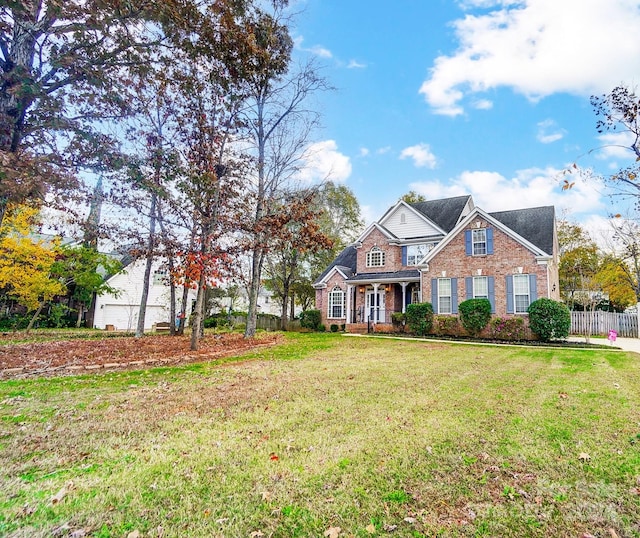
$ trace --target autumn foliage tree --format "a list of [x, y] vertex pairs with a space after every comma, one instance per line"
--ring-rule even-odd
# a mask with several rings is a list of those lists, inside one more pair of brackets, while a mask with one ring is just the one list
[[27, 331], [31, 329], [44, 306], [56, 296], [64, 294], [66, 289], [62, 282], [52, 272], [52, 268], [57, 259], [60, 243], [58, 239], [49, 240], [36, 238], [39, 221], [39, 208], [24, 206], [9, 206], [6, 217], [0, 228], [0, 286], [7, 297], [15, 300], [29, 312], [33, 312]]

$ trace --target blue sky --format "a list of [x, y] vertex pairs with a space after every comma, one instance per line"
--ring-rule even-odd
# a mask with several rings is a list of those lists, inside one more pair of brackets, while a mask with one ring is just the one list
[[298, 55], [318, 57], [324, 75], [338, 90], [316, 97], [324, 126], [317, 134], [307, 175], [343, 182], [355, 192], [367, 221], [378, 219], [402, 194], [414, 189], [430, 199], [470, 193], [481, 208], [491, 211], [555, 204], [559, 214], [596, 228], [607, 215], [622, 210], [612, 203], [602, 185], [579, 179], [572, 191], [562, 192], [562, 170], [575, 162], [603, 174], [631, 162], [632, 155], [612, 149], [588, 152], [605, 144], [621, 142], [625, 139], [600, 139], [595, 128], [596, 118], [589, 101], [589, 95], [606, 93], [621, 83], [635, 87], [640, 81], [640, 0], [406, 0], [297, 0], [292, 5], [298, 13], [293, 31]]

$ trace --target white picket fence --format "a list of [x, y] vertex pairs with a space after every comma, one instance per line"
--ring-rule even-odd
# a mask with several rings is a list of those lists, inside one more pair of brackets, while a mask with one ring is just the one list
[[637, 314], [618, 313], [607, 312], [601, 311], [589, 312], [571, 311], [571, 334], [578, 335], [582, 335], [586, 334], [607, 336], [610, 330], [615, 330], [620, 337], [638, 337], [638, 318]]

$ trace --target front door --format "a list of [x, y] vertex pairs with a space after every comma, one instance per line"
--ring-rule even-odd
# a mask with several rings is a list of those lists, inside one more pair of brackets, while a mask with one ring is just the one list
[[383, 289], [379, 289], [377, 292], [372, 289], [367, 291], [366, 295], [365, 316], [365, 321], [370, 321], [374, 323], [385, 323], [385, 293]]

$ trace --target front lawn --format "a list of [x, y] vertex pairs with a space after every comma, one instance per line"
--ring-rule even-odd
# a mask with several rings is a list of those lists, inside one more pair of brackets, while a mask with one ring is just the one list
[[485, 347], [432, 342], [354, 338], [330, 334], [289, 335], [281, 346], [261, 349], [237, 362], [192, 364], [180, 367], [76, 377], [0, 382], [0, 536], [184, 537], [463, 536], [640, 536], [640, 370], [637, 355], [611, 351]]

